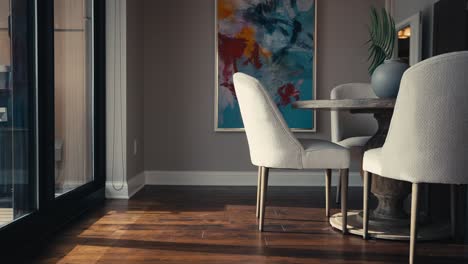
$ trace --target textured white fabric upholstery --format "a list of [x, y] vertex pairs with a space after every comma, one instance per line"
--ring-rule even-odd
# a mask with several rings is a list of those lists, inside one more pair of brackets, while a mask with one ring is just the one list
[[360, 137], [354, 137], [348, 138], [344, 140], [338, 142], [337, 144], [344, 147], [349, 148], [360, 148], [364, 147], [366, 143], [370, 140], [371, 136], [362, 136]]
[[349, 151], [343, 151], [343, 147], [328, 141], [313, 139], [299, 139], [304, 149], [302, 156], [303, 168], [310, 169], [324, 169], [322, 168], [338, 169], [349, 168], [350, 158]]
[[364, 154], [363, 170], [390, 178], [417, 183], [468, 184], [468, 141], [465, 137], [468, 133], [468, 52], [457, 52], [434, 57], [413, 66], [403, 76], [387, 140], [382, 148], [368, 151]]
[[[361, 164], [365, 145], [377, 129], [377, 122], [371, 114], [353, 114], [348, 111], [341, 111], [331, 110], [331, 137], [333, 142], [351, 150], [351, 162], [350, 167], [354, 170], [359, 170], [362, 168], [362, 164]], [[330, 96], [331, 99], [350, 99], [377, 98], [370, 83], [349, 83], [340, 85], [332, 89]], [[338, 204], [340, 192], [337, 191], [336, 201]], [[338, 191], [340, 182], [338, 181]]]
[[270, 97], [259, 81], [252, 77], [242, 73], [236, 73], [234, 76], [234, 84], [247, 136], [252, 164], [262, 167], [290, 169], [345, 169], [349, 168], [350, 157], [347, 149], [336, 144], [330, 142], [319, 140], [305, 140], [301, 142], [293, 135], [276, 105]]
[[[377, 129], [377, 123], [372, 114], [352, 114], [347, 111], [337, 111], [333, 110], [331, 113], [331, 134], [332, 142], [338, 143], [348, 138], [374, 135]], [[377, 98], [370, 84], [366, 83], [350, 83], [337, 86], [331, 91], [330, 98], [333, 99], [352, 99], [373, 98]]]

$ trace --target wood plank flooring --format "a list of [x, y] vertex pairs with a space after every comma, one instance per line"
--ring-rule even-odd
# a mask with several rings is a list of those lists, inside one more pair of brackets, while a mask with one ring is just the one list
[[[344, 236], [330, 227], [325, 216], [324, 207], [324, 190], [320, 188], [270, 188], [264, 233], [258, 233], [255, 215], [256, 188], [247, 187], [167, 187], [147, 186], [130, 200], [110, 200], [104, 205], [78, 219], [57, 235], [41, 250], [41, 254], [26, 263], [204, 263], [269, 263], [407, 263], [408, 255], [408, 243], [402, 242], [374, 241], [366, 241], [354, 236]], [[468, 246], [453, 244], [449, 241], [417, 244], [417, 263], [468, 263]], [[361, 208], [362, 195], [360, 189], [350, 189], [350, 208]]]

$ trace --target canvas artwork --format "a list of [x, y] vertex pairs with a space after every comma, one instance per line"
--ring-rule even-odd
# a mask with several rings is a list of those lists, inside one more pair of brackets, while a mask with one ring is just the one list
[[217, 131], [242, 131], [243, 125], [238, 103], [236, 97], [232, 77], [235, 72], [242, 72], [248, 74], [260, 80], [278, 106], [290, 128], [302, 131], [315, 131], [315, 116], [313, 111], [292, 109], [292, 103], [299, 100], [312, 100], [315, 96], [315, 74], [316, 0], [216, 0], [217, 67], [216, 94], [216, 114], [215, 127]]

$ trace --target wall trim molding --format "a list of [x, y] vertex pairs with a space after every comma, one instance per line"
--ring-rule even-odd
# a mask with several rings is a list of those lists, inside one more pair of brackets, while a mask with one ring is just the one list
[[[182, 185], [205, 186], [257, 186], [257, 172], [251, 171], [244, 172], [226, 171], [145, 171], [146, 185]], [[269, 186], [324, 186], [325, 182], [325, 173], [321, 171], [292, 171], [270, 170], [270, 177]], [[350, 172], [349, 186], [362, 186], [362, 180], [359, 172]], [[337, 177], [333, 177], [333, 184], [337, 183]], [[337, 176], [339, 171], [333, 171], [333, 176]]]
[[[117, 180], [115, 181], [110, 180], [106, 181], [106, 199], [129, 199], [146, 185], [206, 186], [257, 186], [257, 172], [253, 171], [245, 171], [241, 172], [231, 171], [145, 171], [133, 177], [128, 181]], [[324, 186], [325, 174], [321, 171], [293, 171], [271, 170], [270, 177], [269, 186]], [[349, 187], [358, 187], [362, 186], [361, 176], [359, 172], [350, 172]], [[333, 171], [333, 184], [337, 184], [338, 171]], [[114, 189], [114, 186], [123, 188], [119, 190]]]
[[[128, 181], [106, 181], [106, 199], [129, 199], [140, 190], [145, 186], [145, 173], [143, 172], [133, 177]], [[114, 189], [114, 186], [118, 187], [119, 190]]]
[[146, 184], [146, 177], [144, 172], [142, 172], [137, 175], [129, 180], [128, 183], [129, 188], [128, 189], [129, 198], [130, 198], [143, 188]]

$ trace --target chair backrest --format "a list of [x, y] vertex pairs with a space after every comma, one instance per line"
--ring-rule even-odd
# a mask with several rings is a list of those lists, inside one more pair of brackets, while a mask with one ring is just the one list
[[404, 74], [401, 84], [388, 136], [382, 151], [386, 163], [400, 167], [400, 177], [412, 182], [459, 184], [468, 184], [468, 52], [457, 52], [431, 58], [412, 67]]
[[[346, 111], [331, 111], [331, 140], [336, 143], [349, 137], [364, 136], [370, 136], [374, 134], [378, 128], [377, 123], [373, 116], [370, 114], [352, 114]], [[332, 89], [330, 97], [332, 99], [353, 99], [372, 98], [376, 98], [370, 83], [349, 83], [347, 84], [340, 85]]]
[[303, 151], [303, 147], [295, 137], [290, 130], [278, 108], [264, 88], [257, 79], [242, 73], [236, 73], [233, 77], [236, 94], [240, 109], [249, 145], [251, 160], [254, 165], [275, 168], [302, 168], [302, 160], [301, 151]]

